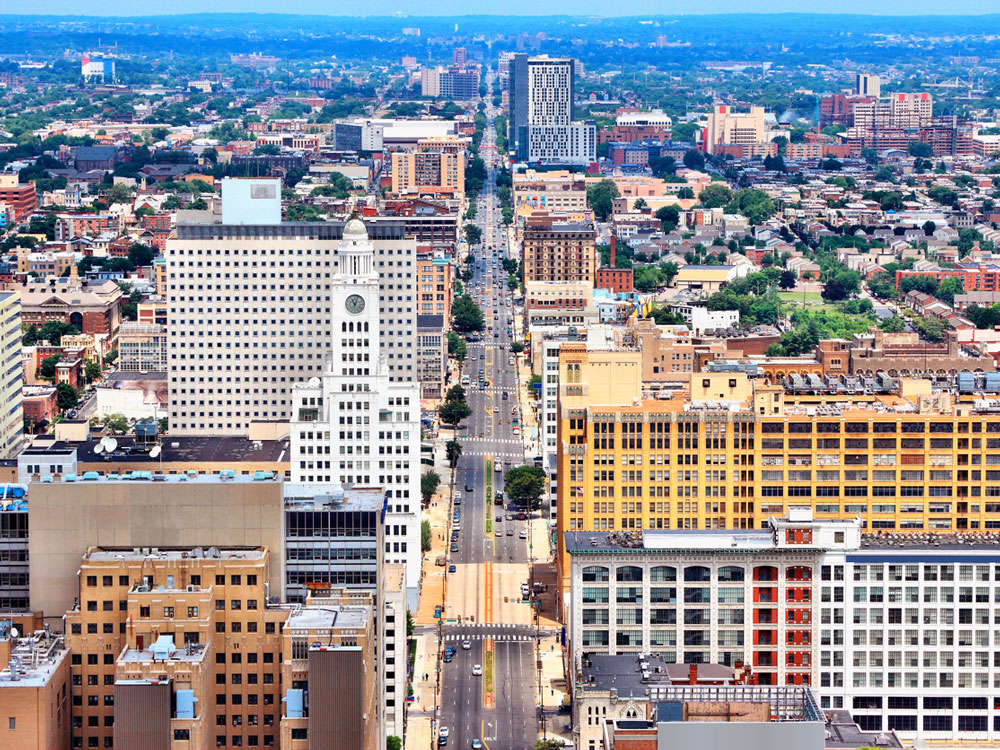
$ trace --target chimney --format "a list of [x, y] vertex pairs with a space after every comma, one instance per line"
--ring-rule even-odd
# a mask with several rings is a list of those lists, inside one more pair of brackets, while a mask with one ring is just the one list
[[616, 268], [616, 237], [612, 232], [610, 240], [609, 268]]
[[697, 685], [698, 677], [698, 667], [697, 663], [689, 664], [689, 685]]

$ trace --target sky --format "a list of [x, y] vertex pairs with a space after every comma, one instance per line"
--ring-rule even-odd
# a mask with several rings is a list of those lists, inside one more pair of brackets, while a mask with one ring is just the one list
[[[298, 0], [293, 5], [295, 13], [342, 16], [403, 14], [412, 15], [466, 15], [472, 13], [488, 15], [621, 15], [703, 13], [759, 13], [798, 12], [847, 13], [889, 15], [950, 15], [956, 8], [964, 15], [1000, 12], [1000, 0], [968, 0], [958, 5], [932, 0], [839, 0], [835, 3], [819, 3], [814, 0], [707, 0], [671, 2], [667, 0], [634, 0], [626, 5], [609, 4], [604, 0], [549, 0], [543, 4], [532, 0], [383, 0], [362, 5], [341, 0]], [[0, 14], [29, 14], [133, 16], [181, 13], [232, 12], [275, 13], [283, 8], [273, 0], [164, 0], [153, 4], [131, 0], [101, 0], [84, 4], [76, 0], [0, 0]]]

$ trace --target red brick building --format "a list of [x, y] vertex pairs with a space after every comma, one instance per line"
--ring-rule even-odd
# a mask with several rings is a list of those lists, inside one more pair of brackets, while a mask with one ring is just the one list
[[902, 270], [896, 272], [896, 283], [897, 289], [903, 278], [910, 276], [930, 277], [935, 279], [939, 282], [946, 278], [955, 277], [962, 279], [965, 291], [1000, 291], [1000, 267], [981, 265], [977, 267], [965, 267], [947, 268], [934, 271], [922, 271]]
[[26, 425], [32, 433], [50, 424], [58, 413], [56, 396], [57, 392], [55, 386], [24, 386], [23, 391], [23, 408]]
[[632, 268], [620, 268], [600, 267], [596, 273], [595, 288], [608, 290], [614, 293], [631, 293], [634, 289], [634, 277]]
[[91, 282], [68, 279], [52, 279], [44, 283], [28, 283], [20, 289], [22, 300], [22, 327], [26, 329], [30, 324], [39, 328], [51, 320], [64, 322], [74, 326], [82, 333], [116, 339], [121, 322], [122, 291], [114, 281]]
[[17, 174], [0, 175], [0, 201], [5, 203], [13, 209], [16, 221], [21, 221], [37, 210], [38, 205], [34, 182], [19, 185]]
[[118, 222], [117, 217], [111, 214], [58, 214], [55, 229], [55, 240], [65, 242], [75, 237], [88, 236], [95, 236], [108, 231], [117, 231]]

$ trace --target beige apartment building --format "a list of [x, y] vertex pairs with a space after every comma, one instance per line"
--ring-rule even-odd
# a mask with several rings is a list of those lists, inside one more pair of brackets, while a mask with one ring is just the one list
[[417, 310], [419, 315], [436, 314], [444, 315], [446, 319], [450, 316], [452, 300], [453, 273], [450, 260], [442, 254], [419, 256], [417, 260]]
[[536, 213], [525, 219], [522, 241], [523, 281], [527, 283], [532, 281], [553, 282], [586, 282], [593, 285], [596, 272], [596, 230], [591, 221], [569, 221], [559, 215], [548, 213]]
[[19, 292], [0, 292], [0, 398], [3, 404], [0, 410], [0, 458], [12, 458], [19, 452], [23, 444], [24, 418], [22, 398], [23, 374], [22, 356], [21, 307]]
[[118, 350], [119, 354], [118, 361], [119, 369], [126, 372], [166, 372], [168, 366], [167, 345], [168, 338], [166, 326], [154, 323], [134, 322], [124, 322], [119, 331]]
[[581, 175], [567, 170], [545, 172], [539, 172], [530, 169], [513, 175], [513, 207], [516, 214], [530, 215], [534, 211], [541, 210], [570, 213], [582, 213], [587, 211], [586, 188], [586, 181]]
[[763, 142], [765, 135], [764, 108], [759, 106], [751, 106], [747, 112], [734, 112], [732, 107], [727, 105], [716, 105], [709, 114], [705, 147], [707, 154], [714, 154], [716, 145], [749, 145]]
[[409, 195], [437, 197], [454, 196], [464, 193], [465, 154], [464, 147], [449, 146], [442, 142], [425, 142], [415, 151], [397, 151], [392, 154], [391, 167], [392, 182], [391, 189], [394, 194], [402, 196]]

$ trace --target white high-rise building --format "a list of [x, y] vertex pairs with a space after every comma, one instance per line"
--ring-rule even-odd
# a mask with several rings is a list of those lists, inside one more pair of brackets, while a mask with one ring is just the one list
[[[222, 212], [186, 211], [179, 214], [175, 239], [168, 240], [165, 255], [171, 283], [168, 347], [171, 434], [180, 435], [247, 435], [251, 422], [288, 421], [291, 417], [290, 385], [322, 374], [329, 340], [331, 302], [330, 291], [343, 224], [335, 222], [281, 222], [280, 179], [224, 179], [222, 189]], [[378, 219], [370, 226], [379, 293], [372, 299], [382, 321], [380, 349], [387, 355], [390, 381], [416, 381], [416, 240], [405, 235], [405, 219]]]
[[356, 219], [347, 222], [335, 254], [336, 264], [329, 286], [329, 324], [322, 332], [329, 344], [322, 374], [291, 386], [292, 416], [290, 433], [292, 482], [338, 484], [344, 487], [382, 487], [386, 493], [385, 522], [385, 562], [405, 565], [407, 596], [414, 610], [420, 579], [420, 408], [419, 385], [416, 381], [394, 382], [390, 379], [387, 360], [380, 343], [379, 275], [375, 265], [375, 251], [364, 224]]

